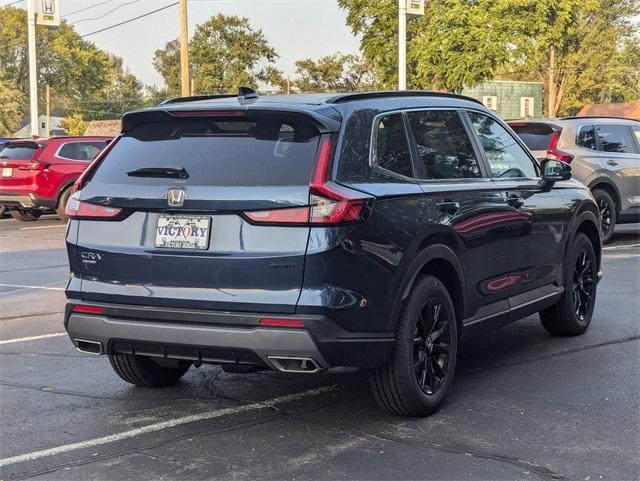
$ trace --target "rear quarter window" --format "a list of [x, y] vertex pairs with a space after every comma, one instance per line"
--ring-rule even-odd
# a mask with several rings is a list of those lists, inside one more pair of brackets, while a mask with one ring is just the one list
[[288, 116], [275, 116], [270, 118], [253, 119], [249, 117], [209, 118], [187, 118], [145, 124], [138, 126], [120, 138], [92, 177], [93, 182], [155, 185], [168, 183], [166, 178], [130, 176], [126, 173], [139, 169], [166, 167], [187, 170], [188, 178], [183, 182], [188, 185], [227, 186], [256, 186], [308, 184], [313, 167], [320, 133], [312, 123]]
[[512, 124], [509, 124], [512, 129], [522, 140], [530, 150], [548, 150], [552, 138], [557, 129], [555, 129], [548, 124], [540, 123], [516, 123]]

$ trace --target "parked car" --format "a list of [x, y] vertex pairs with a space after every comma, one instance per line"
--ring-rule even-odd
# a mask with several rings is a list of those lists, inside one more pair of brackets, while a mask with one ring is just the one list
[[579, 335], [588, 328], [594, 310], [601, 255], [598, 209], [588, 188], [570, 179], [570, 165], [550, 159], [540, 168], [523, 143], [502, 121], [477, 101], [450, 93], [396, 92], [258, 97], [246, 91], [239, 97], [176, 101], [123, 116], [123, 131], [80, 178], [66, 210], [70, 218], [67, 241], [71, 275], [66, 291], [65, 327], [73, 343], [82, 352], [107, 355], [115, 372], [127, 382], [148, 388], [175, 384], [193, 364], [212, 363], [234, 373], [267, 368], [294, 373], [314, 373], [337, 367], [368, 368], [375, 398], [388, 412], [419, 417], [439, 408], [453, 381], [459, 340], [538, 312], [545, 328], [554, 335]]
[[635, 222], [640, 222], [640, 122], [628, 119], [601, 117], [562, 117], [564, 118], [521, 121], [510, 121], [509, 124], [528, 146], [539, 161], [548, 157], [570, 163], [573, 177], [582, 182], [590, 188], [600, 209], [603, 241], [608, 242], [613, 235], [616, 224]]
[[107, 145], [111, 138], [105, 137], [54, 137], [47, 139], [28, 140], [30, 139], [13, 140], [0, 147], [0, 206], [8, 210], [13, 217], [20, 221], [33, 221], [38, 219], [44, 211], [54, 209], [63, 221], [68, 220], [63, 211], [71, 191], [71, 186], [100, 151]]

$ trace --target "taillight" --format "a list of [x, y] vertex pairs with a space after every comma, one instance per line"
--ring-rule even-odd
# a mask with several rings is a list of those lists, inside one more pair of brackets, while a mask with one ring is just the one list
[[103, 312], [103, 308], [98, 306], [83, 305], [79, 304], [81, 305], [77, 305], [73, 306], [72, 310], [73, 312], [77, 312], [89, 314], [102, 314]]
[[551, 158], [553, 158], [562, 162], [569, 163], [573, 160], [574, 156], [566, 152], [557, 149], [557, 145], [562, 131], [558, 131], [553, 134], [551, 139], [550, 144], [547, 151], [547, 155]]
[[88, 203], [80, 200], [81, 191], [77, 190], [71, 195], [65, 207], [65, 214], [70, 218], [80, 218], [90, 220], [104, 220], [113, 219], [122, 213], [123, 209]]
[[39, 171], [45, 170], [47, 168], [52, 164], [46, 162], [40, 161], [31, 161], [30, 163], [19, 167], [20, 170]]
[[334, 225], [353, 222], [360, 220], [368, 201], [371, 197], [344, 187], [329, 180], [330, 174], [332, 146], [331, 137], [323, 135], [320, 140], [317, 152], [314, 170], [311, 177], [309, 186], [310, 190], [309, 206], [244, 212], [244, 216], [254, 223], [275, 224], [321, 225]]

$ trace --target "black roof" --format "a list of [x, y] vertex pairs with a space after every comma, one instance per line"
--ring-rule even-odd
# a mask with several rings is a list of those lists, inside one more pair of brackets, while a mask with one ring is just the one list
[[205, 110], [209, 109], [224, 110], [235, 110], [242, 109], [257, 112], [266, 110], [305, 115], [314, 119], [322, 131], [338, 131], [343, 118], [352, 109], [361, 107], [375, 109], [382, 111], [411, 108], [432, 107], [463, 107], [487, 110], [477, 99], [451, 93], [409, 90], [411, 91], [389, 91], [342, 93], [293, 94], [285, 95], [266, 95], [254, 97], [250, 93], [246, 96], [224, 95], [206, 95], [171, 99], [155, 107], [127, 113], [123, 118], [123, 132], [127, 131], [140, 123], [181, 110]]

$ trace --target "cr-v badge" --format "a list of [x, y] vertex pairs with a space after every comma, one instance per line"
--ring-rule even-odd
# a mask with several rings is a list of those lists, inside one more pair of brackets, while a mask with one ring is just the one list
[[167, 195], [168, 205], [172, 207], [181, 207], [184, 203], [185, 197], [186, 199], [186, 194], [185, 190], [179, 189], [170, 189]]

